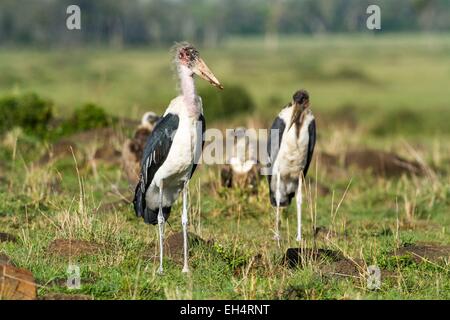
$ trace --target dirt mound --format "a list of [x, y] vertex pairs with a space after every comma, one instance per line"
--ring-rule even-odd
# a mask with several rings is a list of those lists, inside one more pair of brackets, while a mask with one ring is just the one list
[[50, 244], [48, 248], [48, 252], [52, 254], [64, 257], [82, 256], [86, 255], [95, 254], [101, 250], [102, 246], [96, 243], [87, 241], [79, 240], [75, 240], [57, 239]]
[[72, 156], [72, 150], [74, 154], [78, 154], [78, 149], [76, 145], [76, 143], [66, 139], [62, 139], [48, 148], [50, 149], [39, 159], [38, 163], [39, 165], [43, 165], [51, 161], [52, 160], [56, 160], [61, 158], [66, 157]]
[[[184, 255], [183, 232], [178, 232], [170, 235], [165, 239], [164, 244], [164, 257], [168, 257], [174, 261], [178, 263], [183, 263]], [[188, 246], [190, 250], [192, 247], [197, 246], [201, 244], [206, 243], [203, 239], [196, 235], [192, 233], [188, 233], [188, 240], [189, 244]], [[159, 259], [159, 247], [152, 246], [145, 254], [144, 252], [144, 258], [148, 258]]]
[[320, 227], [316, 227], [314, 231], [314, 238], [318, 240], [327, 241], [341, 237], [345, 237], [345, 235], [339, 234], [338, 233], [327, 228], [322, 226], [318, 226]]
[[98, 213], [113, 213], [117, 211], [121, 210], [129, 206], [129, 202], [125, 200], [119, 200], [117, 201], [111, 202], [100, 205], [95, 212]]
[[365, 149], [367, 150], [351, 150], [342, 155], [338, 156], [323, 152], [320, 152], [317, 156], [322, 166], [329, 167], [337, 167], [341, 166], [348, 169], [354, 167], [363, 170], [367, 170], [376, 176], [389, 177], [393, 177], [400, 176], [404, 174], [411, 175], [422, 175], [424, 172], [423, 167], [417, 162], [407, 160], [393, 153], [384, 151]]
[[346, 153], [344, 160], [344, 164], [346, 167], [355, 166], [364, 170], [371, 170], [375, 175], [382, 176], [399, 176], [403, 174], [422, 174], [423, 172], [421, 165], [416, 162], [406, 160], [393, 153], [371, 150], [361, 150], [357, 151], [350, 151]]
[[426, 261], [430, 261], [436, 263], [447, 261], [450, 261], [450, 245], [443, 245], [428, 243], [424, 243], [422, 244], [410, 245], [400, 248], [396, 250], [391, 254], [394, 256], [410, 256], [416, 263], [420, 263]]
[[70, 294], [54, 293], [50, 293], [39, 298], [39, 300], [94, 300], [92, 296], [77, 294], [72, 295]]
[[288, 248], [282, 260], [283, 264], [285, 264], [293, 268], [304, 265], [310, 261], [324, 261], [329, 260], [336, 261], [342, 258], [342, 255], [338, 252], [328, 249], [321, 249], [299, 248]]
[[83, 153], [83, 157], [90, 158], [86, 153], [88, 149], [93, 149], [88, 151], [93, 153], [93, 158], [99, 160], [115, 163], [119, 163], [121, 154], [119, 146], [122, 144], [123, 138], [119, 132], [113, 128], [102, 128], [98, 129], [93, 129], [63, 138], [52, 145], [47, 153], [42, 156], [38, 162], [40, 165], [47, 163], [53, 159], [57, 159], [72, 156], [71, 148], [75, 154]]
[[345, 257], [328, 265], [324, 265], [321, 269], [322, 273], [329, 274], [338, 276], [349, 277], [358, 277], [364, 274], [366, 268], [364, 262], [360, 259], [351, 260], [346, 258]]
[[[182, 262], [184, 257], [183, 252], [184, 249], [183, 234], [182, 232], [178, 232], [173, 234], [168, 237], [164, 244], [165, 254], [173, 260], [178, 262]], [[205, 241], [198, 236], [192, 233], [188, 233], [188, 240], [190, 249], [193, 247], [205, 242]]]
[[3, 242], [12, 242], [16, 243], [17, 241], [17, 237], [13, 235], [6, 233], [4, 233], [0, 232], [0, 243]]
[[36, 299], [36, 286], [33, 275], [30, 271], [23, 269], [19, 269], [11, 265], [0, 265], [0, 300], [4, 299], [9, 300], [32, 300]]
[[12, 261], [6, 254], [0, 253], [0, 265], [10, 265], [14, 266], [14, 263], [13, 265]]

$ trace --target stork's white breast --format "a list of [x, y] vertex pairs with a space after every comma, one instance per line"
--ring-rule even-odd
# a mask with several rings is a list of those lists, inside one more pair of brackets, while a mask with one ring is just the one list
[[181, 104], [185, 103], [182, 99], [176, 98], [171, 103], [167, 111], [179, 115], [179, 123], [178, 128], [173, 138], [172, 144], [168, 155], [162, 166], [158, 170], [155, 175], [153, 182], [159, 187], [161, 179], [165, 180], [163, 184], [167, 185], [172, 183], [177, 185], [182, 183], [187, 180], [191, 172], [194, 161], [194, 155], [202, 151], [197, 149], [202, 146], [199, 139], [202, 139], [201, 132], [197, 128], [197, 117], [193, 117], [187, 114], [187, 109]]
[[309, 141], [309, 134], [308, 129], [309, 125], [314, 118], [310, 111], [306, 114], [298, 136], [296, 134], [296, 129], [294, 124], [289, 130], [289, 126], [292, 113], [292, 107], [282, 111], [279, 116], [283, 119], [286, 124], [286, 128], [284, 133], [282, 139], [279, 151], [273, 167], [274, 173], [279, 172], [281, 176], [290, 176], [293, 178], [298, 179], [299, 174], [304, 168], [306, 164]]

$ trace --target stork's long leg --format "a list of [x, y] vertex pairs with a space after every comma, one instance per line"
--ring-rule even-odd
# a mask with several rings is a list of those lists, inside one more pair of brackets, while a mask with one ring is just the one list
[[275, 228], [275, 234], [274, 238], [277, 242], [277, 243], [280, 248], [280, 241], [281, 239], [279, 231], [280, 210], [281, 193], [280, 188], [281, 177], [280, 176], [280, 172], [277, 172], [276, 179], [276, 190], [275, 194], [276, 202], [276, 209]]
[[303, 180], [302, 175], [300, 175], [298, 184], [297, 197], [296, 195], [297, 209], [297, 236], [296, 240], [298, 241], [302, 241], [301, 226], [302, 206], [302, 182]]
[[165, 221], [162, 208], [163, 208], [163, 181], [161, 180], [159, 192], [159, 203], [158, 224], [159, 230], [160, 250], [160, 264], [158, 272], [159, 274], [163, 274], [163, 261], [164, 241], [164, 227]]
[[188, 183], [185, 183], [183, 190], [183, 198], [182, 219], [183, 232], [184, 246], [184, 266], [182, 270], [183, 273], [187, 273], [189, 272], [188, 261], [188, 235], [187, 231], [188, 219]]

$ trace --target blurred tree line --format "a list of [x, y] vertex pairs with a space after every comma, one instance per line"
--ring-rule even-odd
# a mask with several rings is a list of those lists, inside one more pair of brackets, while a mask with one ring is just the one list
[[[227, 36], [240, 35], [263, 35], [269, 44], [276, 41], [278, 34], [313, 34], [324, 33], [369, 32], [366, 28], [366, 10], [369, 4], [376, 4], [381, 7], [382, 19], [382, 28], [384, 32], [402, 32], [423, 31], [442, 32], [450, 30], [450, 1], [446, 0], [47, 0], [0, 0], [0, 45], [51, 45], [104, 44], [113, 46], [159, 44], [171, 43], [176, 40], [187, 39], [208, 46], [214, 46]], [[66, 8], [72, 4], [80, 5], [82, 15], [82, 31], [67, 31], [66, 26]]]

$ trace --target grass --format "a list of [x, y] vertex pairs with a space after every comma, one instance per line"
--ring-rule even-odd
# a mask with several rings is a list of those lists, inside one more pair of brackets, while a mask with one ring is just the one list
[[[244, 189], [227, 189], [219, 186], [219, 167], [201, 165], [190, 184], [190, 230], [207, 242], [191, 246], [190, 263], [192, 272], [186, 277], [176, 259], [165, 259], [166, 274], [163, 278], [157, 275], [157, 235], [155, 227], [148, 226], [134, 216], [131, 205], [99, 212], [101, 205], [120, 200], [113, 190], [130, 191], [117, 164], [97, 163], [95, 175], [91, 162], [69, 156], [41, 166], [36, 161], [46, 150], [43, 142], [15, 128], [0, 139], [0, 231], [17, 235], [18, 242], [0, 243], [0, 252], [7, 254], [17, 266], [31, 270], [39, 285], [39, 297], [51, 293], [81, 293], [102, 299], [450, 299], [450, 261], [418, 263], [408, 256], [391, 256], [392, 251], [404, 245], [424, 243], [450, 244], [450, 147], [445, 127], [449, 96], [447, 88], [450, 81], [448, 36], [409, 35], [377, 38], [338, 37], [283, 39], [278, 52], [267, 52], [256, 39], [232, 39], [220, 50], [201, 50], [209, 66], [223, 82], [244, 85], [258, 106], [253, 117], [265, 121], [272, 118], [298, 87], [305, 87], [310, 91], [320, 127], [317, 150], [339, 153], [352, 148], [372, 148], [395, 152], [409, 159], [422, 159], [429, 165], [433, 176], [384, 178], [349, 167], [335, 173], [316, 161], [311, 168], [305, 196], [303, 222], [304, 246], [332, 249], [364, 265], [377, 265], [389, 274], [378, 290], [369, 290], [365, 276], [342, 277], [323, 272], [323, 267], [332, 261], [308, 261], [300, 268], [289, 268], [280, 263], [286, 248], [298, 246], [295, 241], [296, 218], [294, 204], [282, 213], [282, 248], [278, 249], [272, 238], [274, 211], [269, 205], [267, 183], [262, 179], [256, 196]], [[63, 115], [87, 102], [98, 103], [115, 115], [137, 118], [146, 109], [162, 112], [175, 91], [166, 49], [134, 49], [119, 51], [92, 49], [64, 51], [5, 49], [0, 54], [0, 94], [32, 91], [54, 100], [59, 114]], [[76, 239], [98, 244], [100, 249], [94, 254], [67, 257], [50, 250], [49, 246], [56, 239]], [[82, 286], [81, 290], [69, 290], [64, 286], [68, 264], [80, 265]], [[173, 209], [166, 235], [181, 231], [181, 203], [177, 202]], [[335, 233], [335, 237], [314, 239], [314, 227], [323, 227]], [[325, 195], [316, 194], [316, 182], [329, 188], [331, 193]], [[409, 125], [403, 125], [403, 112], [413, 112]], [[355, 127], [349, 127], [347, 120], [355, 113]], [[237, 118], [233, 123], [245, 124], [247, 120]], [[221, 128], [232, 124], [219, 123]]]

